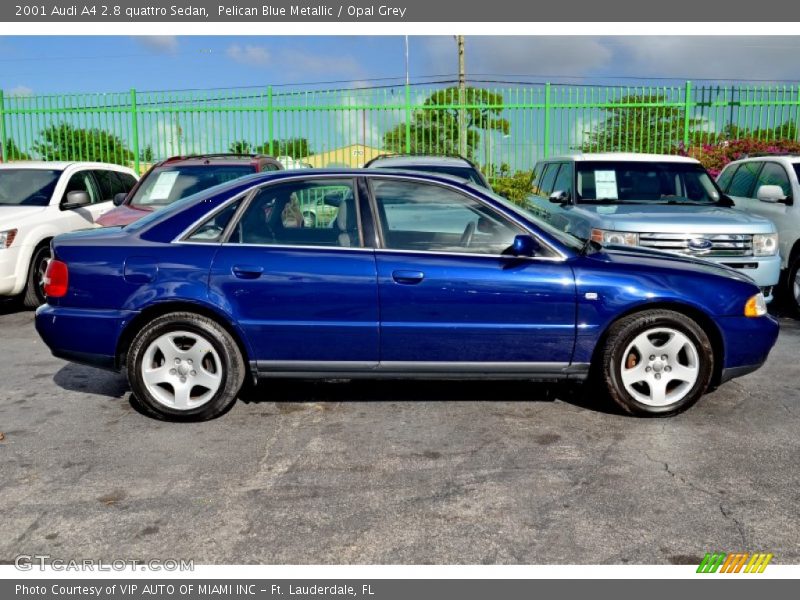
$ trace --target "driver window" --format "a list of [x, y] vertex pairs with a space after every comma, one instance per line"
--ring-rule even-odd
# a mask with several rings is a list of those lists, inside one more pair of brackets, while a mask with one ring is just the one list
[[385, 246], [389, 249], [499, 255], [507, 251], [512, 244], [515, 236], [525, 232], [492, 209], [475, 199], [445, 187], [415, 182], [377, 179], [372, 182], [382, 227]]
[[92, 204], [98, 202], [98, 197], [91, 179], [91, 172], [87, 171], [79, 172], [70, 177], [63, 195], [62, 202], [68, 202], [67, 197], [70, 192], [77, 191], [84, 191], [88, 193]]

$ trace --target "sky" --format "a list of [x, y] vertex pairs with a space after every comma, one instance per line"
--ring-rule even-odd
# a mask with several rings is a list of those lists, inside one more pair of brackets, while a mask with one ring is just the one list
[[[269, 85], [290, 86], [313, 83], [315, 87], [360, 87], [405, 81], [404, 36], [267, 36], [255, 37], [233, 36], [32, 36], [24, 37], [0, 36], [0, 86], [6, 94], [19, 95], [73, 92], [116, 92], [134, 87], [138, 90], [202, 89]], [[596, 83], [658, 83], [668, 78], [700, 80], [743, 80], [784, 83], [800, 81], [800, 37], [675, 37], [468, 36], [466, 42], [467, 76], [479, 79]], [[456, 45], [453, 36], [409, 36], [409, 73], [413, 82], [454, 78], [457, 71]]]

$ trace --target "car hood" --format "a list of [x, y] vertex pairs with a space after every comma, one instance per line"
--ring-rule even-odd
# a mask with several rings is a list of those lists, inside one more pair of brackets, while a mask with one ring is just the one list
[[122, 226], [136, 221], [151, 213], [154, 209], [147, 207], [137, 208], [133, 208], [126, 204], [124, 204], [113, 209], [99, 218], [96, 222], [102, 227]]
[[712, 205], [708, 206], [688, 205], [602, 204], [593, 205], [581, 204], [571, 210], [586, 212], [593, 223], [601, 222], [604, 229], [635, 232], [692, 233], [704, 234], [723, 233], [771, 233], [775, 231], [774, 224], [766, 218], [749, 214], [739, 210]]
[[0, 205], [0, 230], [4, 230], [17, 227], [23, 221], [27, 219], [33, 218], [47, 210], [47, 207], [37, 206], [14, 206]]
[[673, 254], [659, 250], [638, 247], [607, 245], [589, 257], [621, 265], [641, 266], [649, 268], [668, 268], [722, 276], [753, 284], [753, 280], [741, 272], [723, 265], [694, 257]]

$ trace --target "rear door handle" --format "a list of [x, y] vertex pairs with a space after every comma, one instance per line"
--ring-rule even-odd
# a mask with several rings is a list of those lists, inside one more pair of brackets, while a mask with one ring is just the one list
[[263, 274], [263, 267], [252, 265], [234, 265], [231, 270], [235, 276], [241, 279], [257, 279]]
[[424, 277], [424, 273], [419, 271], [405, 270], [397, 270], [392, 272], [392, 277], [395, 282], [408, 285], [417, 284], [423, 281]]

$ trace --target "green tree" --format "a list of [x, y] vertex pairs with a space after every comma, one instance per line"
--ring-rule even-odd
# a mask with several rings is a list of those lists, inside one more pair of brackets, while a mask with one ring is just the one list
[[[430, 154], [453, 155], [459, 154], [460, 128], [459, 124], [460, 98], [458, 87], [450, 87], [436, 92], [426, 99], [422, 107], [414, 111], [408, 129], [410, 134], [408, 138], [410, 151], [415, 154]], [[467, 158], [473, 158], [481, 140], [481, 132], [498, 131], [507, 136], [510, 130], [510, 122], [501, 116], [504, 109], [502, 95], [480, 88], [469, 87], [464, 91]], [[403, 153], [407, 151], [407, 125], [402, 123], [385, 133], [383, 141], [384, 147], [391, 152]]]
[[228, 151], [234, 154], [249, 154], [253, 153], [253, 151], [251, 143], [245, 140], [238, 140], [230, 144]]
[[7, 137], [5, 144], [5, 158], [7, 161], [22, 160], [29, 160], [31, 159], [30, 155], [26, 153], [21, 150], [13, 139]]
[[[311, 155], [314, 153], [307, 138], [300, 137], [275, 140], [273, 142], [272, 156], [288, 156], [295, 159], [303, 158]], [[258, 152], [265, 154], [270, 154], [269, 142], [266, 142], [258, 148]]]
[[140, 151], [140, 161], [147, 163], [154, 163], [154, 152], [152, 146], [148, 145]]
[[127, 148], [123, 140], [118, 136], [104, 130], [78, 128], [66, 123], [45, 128], [40, 133], [40, 139], [33, 146], [33, 151], [41, 156], [43, 160], [69, 160], [100, 161], [128, 165], [134, 158], [133, 152]]
[[[684, 138], [685, 112], [683, 107], [661, 106], [670, 100], [663, 94], [628, 95], [618, 102], [619, 106], [604, 109], [608, 116], [591, 131], [587, 135], [581, 147], [584, 152], [617, 151], [658, 153], [675, 151]], [[703, 120], [690, 117], [689, 122], [690, 135], [702, 132]], [[640, 106], [648, 103], [652, 106]]]

